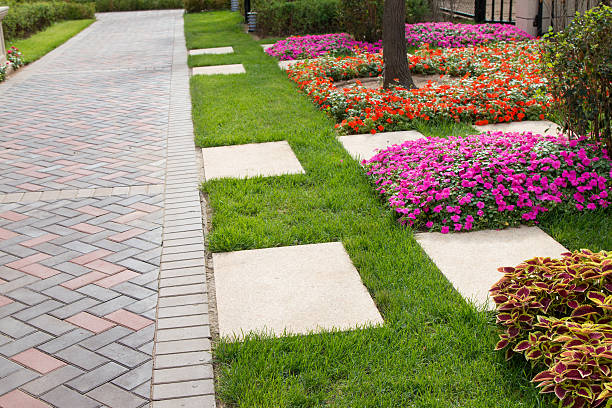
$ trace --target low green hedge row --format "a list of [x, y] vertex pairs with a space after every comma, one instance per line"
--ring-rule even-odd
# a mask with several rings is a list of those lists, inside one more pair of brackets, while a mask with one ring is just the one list
[[184, 0], [183, 2], [185, 10], [188, 12], [198, 12], [206, 10], [210, 10], [229, 9], [230, 5], [230, 0]]
[[97, 12], [125, 11], [152, 10], [163, 9], [183, 9], [183, 0], [95, 0], [95, 7]]
[[4, 34], [5, 40], [9, 40], [26, 37], [49, 26], [54, 22], [64, 20], [87, 19], [94, 17], [95, 7], [92, 3], [76, 3], [52, 1], [53, 2], [24, 2], [16, 3], [14, 2], [6, 3], [10, 8], [8, 13], [2, 22], [4, 30]]
[[[257, 12], [257, 29], [260, 35], [277, 36], [328, 33], [343, 31], [354, 35], [356, 39], [374, 42], [381, 39], [382, 31], [382, 15], [384, 0], [251, 0], [251, 10]], [[413, 23], [423, 21], [426, 16], [430, 12], [427, 0], [406, 0], [406, 23]], [[240, 0], [240, 8], [244, 15], [244, 0]]]

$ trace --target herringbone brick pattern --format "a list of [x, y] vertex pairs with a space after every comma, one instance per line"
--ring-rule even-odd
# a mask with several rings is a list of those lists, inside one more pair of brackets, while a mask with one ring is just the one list
[[138, 407], [149, 402], [155, 313], [161, 249], [163, 200], [162, 196], [137, 195], [0, 205], [0, 372], [0, 395], [15, 392], [4, 398], [18, 398], [17, 389], [56, 406], [67, 406], [72, 400], [79, 407], [98, 406], [106, 400], [123, 402], [111, 406]]

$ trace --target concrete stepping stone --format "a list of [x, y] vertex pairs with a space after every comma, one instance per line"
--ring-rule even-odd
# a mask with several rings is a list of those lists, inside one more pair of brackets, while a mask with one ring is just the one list
[[439, 233], [419, 233], [414, 235], [416, 239], [440, 270], [464, 298], [471, 300], [478, 306], [486, 305], [487, 309], [494, 309], [494, 303], [489, 297], [489, 290], [503, 275], [496, 268], [507, 266], [515, 266], [523, 261], [536, 257], [552, 257], [559, 258], [561, 254], [569, 251], [540, 229], [536, 227], [522, 227], [500, 230], [487, 230], [462, 233], [443, 234]]
[[[301, 59], [299, 60], [290, 60], [280, 61], [279, 60], [278, 65], [281, 70], [286, 70], [297, 63], [307, 61], [307, 59]], [[314, 59], [309, 59], [312, 61], [319, 59], [317, 58], [312, 58]]]
[[260, 45], [263, 49], [265, 51], [273, 46], [275, 44], [260, 44]]
[[239, 339], [248, 332], [266, 333], [280, 336], [284, 333], [298, 334], [333, 329], [348, 330], [361, 326], [378, 325], [384, 323], [381, 316], [344, 248], [341, 242], [272, 248], [213, 254], [214, 271], [220, 336]]
[[286, 141], [274, 142], [226, 146], [207, 148], [202, 149], [205, 178], [207, 180], [222, 178], [238, 178], [262, 176], [275, 176], [287, 174], [300, 174], [305, 172], [290, 146]]
[[189, 51], [189, 55], [194, 55], [215, 54], [227, 54], [234, 53], [233, 47], [229, 46], [225, 47], [220, 47], [201, 49], [194, 49]]
[[388, 132], [372, 134], [366, 134], [343, 136], [339, 137], [338, 139], [353, 158], [360, 160], [368, 159], [372, 157], [381, 149], [394, 145], [398, 145], [409, 140], [415, 140], [425, 137], [417, 131], [398, 131], [396, 132]]
[[224, 75], [235, 74], [242, 74], [246, 73], [243, 64], [231, 64], [229, 65], [210, 66], [194, 67], [192, 69], [192, 75], [215, 75], [220, 74]]
[[472, 126], [482, 133], [490, 131], [497, 132], [497, 131], [508, 132], [531, 132], [535, 134], [549, 135], [556, 136], [560, 133], [562, 133], [561, 127], [553, 122], [544, 120], [546, 121], [530, 121], [512, 122], [492, 124], [481, 126]]

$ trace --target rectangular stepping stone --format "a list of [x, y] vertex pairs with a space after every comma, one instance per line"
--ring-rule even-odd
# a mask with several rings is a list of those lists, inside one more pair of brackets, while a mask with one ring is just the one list
[[537, 134], [556, 136], [563, 131], [560, 126], [553, 122], [544, 120], [545, 121], [530, 121], [512, 122], [491, 124], [482, 126], [472, 126], [482, 133], [490, 131], [495, 132], [501, 131], [502, 132], [530, 132]]
[[383, 324], [382, 318], [341, 242], [272, 248], [213, 254], [220, 336], [239, 339], [248, 332], [264, 332], [277, 336], [287, 333], [298, 334], [331, 329], [349, 330], [356, 327]]
[[[298, 64], [296, 63], [307, 61], [303, 59], [301, 60], [290, 60], [280, 61], [279, 60], [278, 65], [281, 70], [286, 70], [293, 65]], [[311, 60], [316, 60], [317, 58], [313, 59]]]
[[339, 137], [338, 139], [353, 158], [359, 160], [370, 159], [380, 150], [393, 145], [398, 145], [409, 140], [415, 140], [425, 137], [417, 131], [398, 131], [396, 132], [388, 132], [372, 134], [366, 134], [343, 136]]
[[417, 241], [440, 270], [464, 298], [471, 300], [478, 306], [485, 306], [489, 309], [494, 309], [494, 303], [489, 297], [489, 290], [503, 275], [496, 268], [507, 266], [513, 267], [526, 260], [536, 257], [550, 257], [559, 258], [561, 254], [569, 251], [537, 227], [521, 227], [501, 230], [487, 230], [462, 233], [443, 234], [439, 233], [419, 233], [414, 235]]
[[260, 45], [263, 49], [265, 51], [274, 45], [275, 44], [260, 44]]
[[189, 51], [189, 55], [194, 55], [215, 54], [227, 54], [232, 53], [234, 52], [233, 47], [229, 46], [227, 47], [220, 47], [201, 49], [194, 49]]
[[210, 66], [196, 67], [192, 68], [192, 75], [217, 75], [242, 74], [246, 73], [243, 64], [231, 64], [229, 65]]
[[205, 178], [207, 180], [222, 178], [238, 178], [262, 176], [275, 176], [287, 174], [302, 174], [304, 170], [287, 141], [274, 142], [215, 147], [202, 149]]

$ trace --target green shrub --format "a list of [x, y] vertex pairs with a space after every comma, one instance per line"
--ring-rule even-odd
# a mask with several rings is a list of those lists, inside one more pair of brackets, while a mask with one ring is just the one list
[[543, 393], [552, 392], [561, 400], [564, 407], [598, 406], [609, 397], [612, 390], [612, 262], [612, 252], [591, 253], [588, 249], [567, 254], [561, 259], [537, 258], [527, 261], [514, 268], [499, 268], [506, 275], [490, 290], [498, 312], [497, 322], [505, 328], [495, 349], [506, 349], [506, 355], [509, 359], [515, 353], [521, 353], [536, 366], [545, 367], [532, 381], [539, 382]]
[[339, 0], [298, 0], [291, 2], [276, 1], [268, 2], [259, 2], [253, 10], [257, 12], [257, 29], [260, 34], [265, 35], [290, 35], [307, 34], [330, 33], [341, 31], [338, 18], [339, 14]]
[[230, 0], [184, 0], [183, 2], [185, 10], [188, 12], [198, 12], [206, 10], [228, 9], [230, 5]]
[[[341, 0], [339, 20], [340, 19], [343, 30], [353, 35], [356, 40], [375, 42], [382, 39], [382, 21], [384, 4], [384, 0]], [[430, 11], [427, 0], [406, 0], [406, 23], [415, 23], [423, 21]]]
[[8, 13], [3, 20], [4, 34], [5, 40], [26, 37], [47, 27], [56, 21], [93, 18], [95, 11], [94, 5], [89, 3], [49, 2], [37, 2], [33, 3], [25, 2], [20, 3], [10, 3], [10, 8]]
[[549, 82], [549, 90], [558, 100], [557, 109], [565, 120], [564, 127], [577, 135], [591, 136], [595, 139], [604, 142], [612, 150], [612, 66], [612, 54], [611, 50], [612, 38], [612, 7], [601, 5], [575, 18], [566, 30], [548, 34], [542, 43], [543, 53], [543, 70]]
[[183, 9], [183, 0], [95, 0], [96, 7], [96, 11], [100, 12], [123, 11], [153, 10], [160, 9]]

